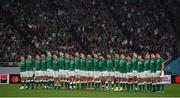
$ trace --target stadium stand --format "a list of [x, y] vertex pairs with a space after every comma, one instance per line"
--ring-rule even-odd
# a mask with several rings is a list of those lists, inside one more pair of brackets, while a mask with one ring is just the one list
[[133, 51], [136, 51], [140, 53], [154, 52], [158, 52], [167, 58], [171, 58], [171, 57], [179, 52], [180, 46], [180, 35], [179, 31], [180, 27], [179, 25], [180, 21], [177, 17], [180, 15], [179, 13], [177, 13], [180, 9], [178, 5], [180, 2], [179, 0], [112, 0], [45, 0], [1, 0], [0, 3], [1, 7], [0, 12], [0, 62], [9, 61], [17, 61], [20, 55], [41, 53], [47, 50], [54, 51], [82, 51], [86, 53], [96, 52], [99, 53], [107, 53], [122, 52], [129, 53]]

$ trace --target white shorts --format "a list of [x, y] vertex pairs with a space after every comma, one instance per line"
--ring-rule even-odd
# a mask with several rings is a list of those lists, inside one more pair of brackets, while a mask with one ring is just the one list
[[67, 78], [69, 78], [69, 70], [64, 70], [64, 76]]
[[59, 76], [64, 76], [64, 70], [61, 70], [60, 68], [59, 72]]
[[47, 76], [52, 77], [53, 77], [54, 71], [51, 69], [47, 69]]
[[99, 78], [100, 75], [98, 71], [94, 71], [94, 76], [95, 78]]
[[75, 69], [75, 71], [74, 75], [76, 76], [80, 76], [79, 69]]
[[42, 71], [42, 76], [47, 76], [47, 71]]
[[69, 71], [69, 76], [75, 76], [75, 71]]
[[98, 71], [99, 76], [102, 77], [104, 72], [102, 71]]
[[146, 70], [148, 71], [144, 71], [145, 78], [147, 78], [151, 77], [151, 75], [150, 70]]
[[94, 77], [94, 72], [92, 71], [91, 70], [89, 76], [92, 77]]
[[54, 71], [53, 76], [55, 78], [57, 78], [59, 76], [59, 72], [58, 71]]
[[118, 77], [123, 77], [121, 72], [118, 72]]
[[80, 71], [82, 77], [86, 77], [87, 76], [86, 73], [87, 75], [86, 71]]
[[26, 77], [26, 72], [20, 72], [20, 77]]
[[103, 71], [103, 75], [104, 77], [109, 76], [110, 76], [110, 73], [107, 71]]
[[139, 73], [138, 71], [137, 76], [137, 78], [143, 78], [140, 76], [142, 76], [140, 71]]
[[113, 76], [111, 77], [115, 76], [115, 72], [111, 71], [110, 74], [110, 76]]
[[25, 76], [29, 77], [33, 77], [34, 73], [33, 71], [27, 71], [26, 73], [27, 75]]
[[156, 71], [156, 77], [160, 77], [161, 76], [160, 72], [162, 71]]
[[156, 77], [157, 76], [156, 73], [151, 73], [151, 77]]
[[126, 74], [125, 73], [121, 73], [121, 77], [124, 78], [126, 77]]
[[115, 77], [119, 77], [118, 74], [120, 72], [116, 71], [115, 72]]
[[40, 71], [35, 71], [35, 77], [37, 77], [42, 76], [42, 72]]
[[137, 74], [138, 72], [134, 70], [131, 72], [133, 73], [133, 77], [137, 77]]
[[126, 78], [130, 78], [134, 75], [133, 74], [132, 72], [128, 72], [126, 75]]

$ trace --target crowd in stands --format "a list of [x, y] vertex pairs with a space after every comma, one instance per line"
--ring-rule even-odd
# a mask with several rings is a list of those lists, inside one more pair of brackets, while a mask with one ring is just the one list
[[[18, 61], [19, 56], [29, 54], [35, 54], [45, 52], [46, 50], [55, 52], [58, 51], [78, 51], [86, 53], [92, 53], [94, 52], [103, 54], [104, 53], [127, 53], [136, 52], [141, 53], [158, 52], [167, 58], [170, 58], [178, 52], [180, 48], [179, 32], [178, 31], [180, 27], [178, 24], [180, 20], [177, 13], [180, 8], [178, 5], [178, 2], [180, 4], [179, 0], [168, 0], [165, 3], [164, 0], [119, 0], [0, 0], [0, 62], [14, 61]], [[175, 2], [176, 6], [173, 6]]]

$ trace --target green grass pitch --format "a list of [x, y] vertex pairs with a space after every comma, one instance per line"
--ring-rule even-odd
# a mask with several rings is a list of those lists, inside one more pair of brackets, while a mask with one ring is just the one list
[[20, 84], [0, 84], [0, 97], [33, 97], [66, 97], [180, 97], [180, 84], [173, 84], [165, 85], [165, 92], [163, 93], [151, 93], [133, 92], [124, 92], [106, 91], [94, 91], [76, 90], [71, 90], [73, 91], [67, 90], [36, 90], [38, 89], [30, 90], [19, 90]]

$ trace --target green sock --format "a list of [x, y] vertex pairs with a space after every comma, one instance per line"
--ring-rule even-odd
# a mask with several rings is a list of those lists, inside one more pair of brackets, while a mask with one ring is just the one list
[[25, 82], [22, 82], [21, 86], [22, 85], [24, 88], [25, 86]]
[[54, 86], [54, 81], [51, 81], [51, 84], [53, 88]]
[[135, 88], [138, 88], [138, 83], [135, 83]]
[[108, 85], [109, 87], [109, 83], [105, 83], [105, 89], [109, 88]]
[[146, 91], [149, 91], [149, 84], [146, 84], [146, 88], [147, 86]]
[[97, 83], [97, 86], [100, 91], [101, 89], [101, 83]]
[[164, 91], [164, 84], [161, 84], [161, 91]]
[[138, 84], [139, 89], [141, 92], [141, 84]]
[[157, 87], [158, 89], [157, 84], [155, 84], [154, 89], [155, 87], [155, 91], [157, 91]]
[[87, 88], [90, 88], [91, 82], [88, 82], [88, 84]]
[[130, 87], [128, 83], [126, 83], [126, 87], [129, 92], [129, 87]]
[[150, 82], [149, 87], [149, 91], [152, 91], [152, 84]]
[[114, 85], [115, 87], [114, 83], [111, 83], [111, 89], [114, 89]]
[[123, 83], [120, 83], [120, 88], [123, 88]]
[[131, 82], [130, 87], [131, 85], [131, 90], [133, 90], [133, 84]]
[[36, 86], [37, 88], [38, 86], [38, 82], [35, 82]]
[[29, 83], [31, 84], [31, 88], [32, 90], [34, 86], [34, 82], [33, 81]]
[[95, 82], [91, 82], [92, 84], [92, 88], [95, 88]]
[[153, 85], [153, 91], [155, 91], [155, 85]]
[[123, 83], [123, 91], [125, 89], [126, 83]]
[[115, 90], [117, 86], [118, 88], [118, 83], [115, 83], [114, 88]]
[[81, 89], [85, 88], [84, 87], [84, 83], [81, 83]]
[[145, 84], [142, 84], [142, 87], [144, 91], [145, 89]]
[[99, 88], [101, 91], [102, 87], [102, 83], [99, 83]]

